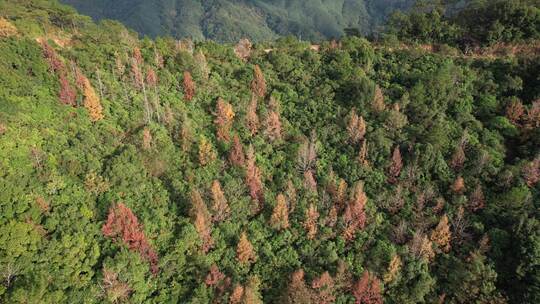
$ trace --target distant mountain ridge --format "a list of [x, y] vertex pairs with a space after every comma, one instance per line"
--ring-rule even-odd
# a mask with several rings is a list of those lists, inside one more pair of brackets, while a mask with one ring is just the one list
[[357, 28], [363, 33], [369, 33], [380, 25], [387, 15], [393, 11], [410, 7], [415, 0], [216, 0], [104, 0], [61, 0], [65, 3], [72, 5], [82, 13], [89, 15], [96, 19], [113, 19], [118, 20], [142, 34], [152, 36], [171, 35], [177, 38], [190, 37], [197, 40], [210, 39], [218, 41], [236, 41], [241, 38], [247, 37], [256, 41], [272, 39], [284, 35], [294, 35], [302, 39], [319, 40], [342, 36], [345, 28]]

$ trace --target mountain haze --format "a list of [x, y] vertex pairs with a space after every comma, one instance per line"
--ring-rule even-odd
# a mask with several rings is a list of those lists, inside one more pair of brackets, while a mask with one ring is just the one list
[[410, 0], [260, 0], [152, 0], [148, 1], [138, 0], [96, 0], [92, 1], [82, 0], [63, 0], [64, 3], [72, 5], [82, 13], [97, 19], [105, 18], [118, 20], [142, 34], [152, 36], [169, 34], [177, 38], [190, 37], [199, 40], [207, 38], [219, 41], [236, 41], [241, 38], [247, 37], [257, 41], [272, 39], [282, 35], [294, 35], [302, 39], [317, 40], [342, 36], [345, 28], [357, 28], [364, 33], [368, 33], [378, 26], [392, 10], [407, 8], [414, 1]]

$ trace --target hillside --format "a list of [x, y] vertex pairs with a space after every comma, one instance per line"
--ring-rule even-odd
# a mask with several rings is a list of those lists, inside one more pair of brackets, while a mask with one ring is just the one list
[[[114, 21], [98, 22], [52, 0], [0, 0], [0, 303], [224, 303], [229, 304], [290, 303], [322, 304], [511, 303], [540, 304], [540, 58], [539, 47], [540, 7], [520, 1], [491, 1], [473, 9], [487, 14], [500, 5], [512, 4], [485, 19], [500, 26], [476, 32], [433, 11], [396, 16], [384, 39], [376, 43], [352, 36], [315, 45], [289, 37], [267, 42], [234, 45], [174, 38], [139, 39], [137, 33]], [[474, 34], [479, 44], [473, 48], [460, 49], [465, 34]], [[448, 28], [468, 29], [441, 35]]]
[[97, 19], [105, 18], [118, 20], [142, 34], [154, 37], [167, 34], [179, 38], [191, 37], [196, 40], [207, 39], [232, 42], [244, 38], [259, 41], [275, 39], [280, 36], [291, 35], [307, 40], [319, 40], [342, 36], [345, 28], [358, 28], [364, 33], [368, 33], [375, 29], [394, 9], [406, 9], [413, 1], [409, 0], [294, 0], [205, 0], [201, 1], [185, 0], [154, 0], [150, 1], [136, 0], [95, 0], [91, 1], [81, 0], [63, 0], [64, 3], [72, 5], [81, 12]]

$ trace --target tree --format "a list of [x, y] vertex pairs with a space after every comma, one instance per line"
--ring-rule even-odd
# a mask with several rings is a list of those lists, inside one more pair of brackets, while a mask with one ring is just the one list
[[238, 261], [242, 264], [250, 264], [256, 261], [256, 255], [254, 249], [252, 245], [249, 241], [246, 232], [242, 232], [238, 243], [237, 246], [236, 252]]
[[334, 280], [328, 272], [329, 271], [325, 271], [322, 275], [312, 281], [312, 288], [317, 291], [314, 297], [315, 303], [322, 304], [329, 304], [334, 303], [336, 298], [335, 294], [336, 290]]
[[242, 144], [241, 145], [240, 138], [236, 135], [234, 135], [233, 140], [232, 146], [230, 150], [229, 156], [228, 158], [231, 165], [240, 167], [244, 167], [245, 163], [245, 157]]
[[399, 146], [396, 146], [393, 152], [391, 165], [390, 166], [388, 170], [389, 177], [388, 179], [390, 183], [396, 183], [399, 177], [403, 166], [401, 154], [399, 148]]
[[254, 95], [261, 98], [265, 96], [266, 94], [266, 81], [264, 77], [263, 73], [259, 65], [255, 65], [254, 68], [253, 76], [253, 80], [251, 83], [251, 90]]
[[84, 106], [89, 113], [91, 120], [95, 122], [101, 120], [104, 116], [102, 112], [102, 107], [99, 98], [96, 93], [90, 82], [87, 78], [83, 76], [84, 78], [84, 88], [83, 90], [85, 98], [84, 99]]
[[152, 135], [149, 128], [147, 127], [146, 126], [143, 130], [143, 133], [142, 146], [144, 150], [148, 150], [151, 148], [152, 140]]
[[202, 249], [203, 253], [206, 253], [213, 247], [214, 243], [213, 239], [211, 235], [211, 217], [205, 203], [202, 198], [200, 194], [197, 190], [192, 190], [190, 197], [192, 207], [191, 210], [191, 217], [193, 218], [194, 224], [200, 239], [202, 243]]
[[387, 270], [386, 273], [383, 278], [384, 283], [386, 284], [390, 283], [396, 279], [401, 269], [402, 263], [400, 256], [396, 253], [392, 258], [390, 262]]
[[110, 208], [107, 220], [101, 229], [104, 236], [112, 238], [116, 241], [121, 241], [128, 246], [129, 249], [138, 252], [143, 259], [147, 260], [150, 264], [152, 273], [157, 275], [158, 269], [158, 258], [157, 254], [150, 246], [141, 227], [135, 214], [126, 206], [122, 203], [118, 203]]
[[252, 44], [249, 39], [246, 38], [242, 38], [234, 48], [234, 51], [237, 57], [244, 61], [247, 61], [250, 57], [252, 49]]
[[374, 97], [371, 105], [373, 110], [377, 113], [379, 113], [385, 110], [386, 106], [384, 100], [384, 96], [382, 91], [380, 87], [376, 85], [375, 90]]
[[106, 297], [111, 303], [122, 303], [128, 299], [132, 290], [127, 283], [120, 280], [118, 273], [115, 272], [107, 268], [104, 268], [103, 271], [102, 287]]
[[216, 109], [216, 117], [214, 121], [217, 127], [217, 139], [227, 142], [230, 140], [230, 129], [232, 125], [235, 114], [232, 105], [221, 98], [218, 98]]
[[365, 270], [360, 280], [355, 283], [352, 290], [353, 295], [356, 300], [355, 304], [382, 304], [383, 302], [380, 287], [380, 281], [376, 277], [371, 275], [369, 271]]
[[3, 38], [17, 35], [18, 33], [17, 28], [4, 18], [2, 17], [0, 17], [0, 38]]
[[461, 169], [462, 169], [463, 166], [466, 159], [464, 148], [462, 144], [461, 144], [456, 147], [456, 148], [453, 155], [451, 160], [450, 165], [453, 169], [457, 171]]
[[436, 228], [431, 232], [430, 240], [439, 246], [443, 252], [448, 252], [450, 249], [451, 234], [447, 215], [445, 213], [441, 218]]
[[452, 185], [451, 188], [452, 191], [457, 194], [462, 194], [465, 190], [465, 182], [462, 176], [458, 176]]
[[307, 304], [314, 303], [313, 292], [306, 285], [304, 277], [304, 270], [300, 269], [292, 273], [290, 281], [288, 285], [284, 296], [281, 302], [287, 304]]
[[194, 98], [196, 90], [196, 86], [189, 71], [184, 71], [183, 80], [184, 96], [187, 101], [191, 101]]
[[532, 161], [528, 163], [523, 167], [522, 172], [523, 178], [524, 178], [527, 185], [532, 188], [533, 187], [540, 181], [540, 156], [538, 156]]
[[67, 77], [63, 72], [59, 77], [60, 86], [59, 95], [59, 99], [62, 104], [66, 105], [75, 106], [76, 104], [76, 98], [77, 94], [76, 90], [72, 87]]
[[358, 158], [357, 158], [359, 163], [363, 166], [369, 166], [368, 155], [368, 153], [367, 140], [363, 139], [360, 146]]
[[354, 144], [358, 144], [364, 137], [366, 133], [366, 124], [364, 119], [362, 116], [358, 116], [355, 109], [353, 109], [347, 126], [347, 129], [350, 141]]
[[511, 103], [507, 106], [506, 111], [506, 116], [511, 122], [515, 124], [519, 124], [521, 120], [525, 113], [525, 109], [522, 103], [519, 99], [515, 99], [511, 101]]
[[220, 222], [228, 218], [230, 214], [230, 209], [224, 194], [222, 190], [221, 185], [218, 180], [214, 180], [211, 187], [211, 191], [213, 202], [212, 209], [214, 214], [213, 217], [213, 221]]
[[315, 205], [315, 204], [311, 203], [308, 209], [306, 209], [305, 218], [304, 224], [303, 225], [306, 230], [307, 235], [308, 239], [313, 240], [315, 237], [317, 233], [318, 229], [318, 222], [319, 214]]
[[272, 110], [267, 113], [267, 114], [265, 122], [265, 133], [268, 138], [272, 141], [280, 140], [282, 136], [280, 116], [279, 116], [278, 112]]
[[274, 208], [270, 221], [272, 227], [278, 230], [287, 229], [289, 226], [289, 214], [288, 205], [285, 197], [281, 192], [276, 199], [276, 205]]
[[527, 113], [527, 121], [526, 125], [527, 129], [529, 129], [540, 128], [540, 99], [535, 101], [534, 101], [530, 107]]
[[471, 195], [469, 199], [469, 209], [473, 212], [484, 208], [485, 206], [485, 199], [484, 194], [482, 188], [480, 184], [478, 184], [475, 189]]
[[251, 136], [254, 136], [258, 131], [260, 122], [257, 113], [257, 98], [255, 94], [252, 94], [252, 97], [249, 105], [248, 106], [246, 116], [246, 126], [250, 132]]
[[367, 202], [367, 197], [363, 189], [363, 183], [358, 182], [355, 186], [350, 199], [345, 209], [343, 216], [344, 227], [343, 236], [347, 241], [353, 240], [357, 231], [363, 229], [365, 226], [366, 221], [365, 206]]
[[315, 194], [317, 194], [317, 183], [316, 181], [312, 170], [309, 170], [304, 172], [304, 187], [308, 190]]
[[225, 279], [225, 275], [221, 272], [216, 264], [212, 264], [208, 273], [205, 280], [205, 284], [208, 286], [215, 286], [217, 285]]
[[204, 166], [215, 160], [217, 156], [215, 151], [211, 143], [204, 137], [203, 136], [200, 140], [199, 145], [198, 156], [199, 162], [201, 166]]
[[256, 210], [260, 210], [264, 201], [263, 191], [263, 187], [261, 179], [261, 174], [260, 170], [256, 164], [255, 153], [253, 147], [249, 146], [247, 153], [246, 166], [246, 183], [249, 189], [251, 198], [258, 203]]
[[234, 289], [229, 299], [229, 303], [234, 304], [240, 304], [242, 300], [244, 293], [244, 287], [238, 284], [237, 284]]

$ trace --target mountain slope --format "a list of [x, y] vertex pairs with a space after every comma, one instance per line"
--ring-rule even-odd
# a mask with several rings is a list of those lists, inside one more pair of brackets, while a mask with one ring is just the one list
[[303, 39], [316, 40], [342, 36], [344, 28], [357, 28], [366, 33], [371, 32], [385, 17], [391, 10], [407, 8], [413, 0], [387, 0], [383, 1], [365, 0], [295, 0], [291, 1], [277, 0], [205, 0], [201, 1], [191, 0], [119, 0], [115, 1], [99, 0], [94, 1], [78, 0], [63, 0], [64, 3], [71, 4], [81, 12], [89, 15], [96, 19], [108, 18], [118, 20], [141, 33], [152, 36], [169, 34], [177, 38], [192, 37], [198, 40], [205, 38], [221, 41], [237, 41], [241, 38], [247, 37], [256, 40], [269, 40], [281, 35], [291, 34]]

